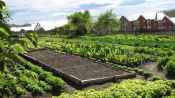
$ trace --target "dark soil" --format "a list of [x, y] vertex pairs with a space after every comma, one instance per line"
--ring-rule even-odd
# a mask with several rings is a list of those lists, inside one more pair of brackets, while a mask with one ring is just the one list
[[48, 65], [58, 69], [69, 74], [74, 76], [80, 79], [84, 80], [98, 78], [107, 77], [116, 75], [127, 74], [128, 72], [123, 71], [119, 69], [113, 68], [105, 65], [88, 59], [82, 58], [79, 56], [72, 55], [68, 54], [63, 54], [55, 53], [54, 51], [50, 50], [43, 50], [39, 51], [29, 52], [28, 55]]

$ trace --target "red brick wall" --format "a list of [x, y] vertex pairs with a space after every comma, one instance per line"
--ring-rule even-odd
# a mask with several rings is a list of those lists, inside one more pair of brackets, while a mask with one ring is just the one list
[[158, 22], [155, 20], [151, 20], [151, 30], [158, 30]]
[[140, 29], [141, 30], [146, 30], [147, 25], [146, 20], [142, 15], [138, 18], [137, 22], [138, 21], [139, 21]]
[[163, 29], [167, 29], [165, 30], [169, 29], [171, 29], [169, 28], [173, 26], [173, 23], [166, 17], [164, 17], [162, 21], [163, 25]]

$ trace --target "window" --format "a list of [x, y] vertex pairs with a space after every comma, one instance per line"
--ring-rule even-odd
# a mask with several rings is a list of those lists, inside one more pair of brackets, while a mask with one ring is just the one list
[[147, 29], [151, 29], [151, 26], [149, 25], [148, 24]]
[[162, 30], [162, 26], [159, 26], [158, 29], [161, 30]]
[[151, 24], [151, 20], [147, 20], [147, 24]]
[[174, 26], [169, 26], [169, 29], [172, 29], [173, 27]]
[[165, 21], [167, 20], [163, 20], [163, 23], [167, 22]]
[[161, 25], [163, 23], [160, 21], [158, 21], [158, 25]]

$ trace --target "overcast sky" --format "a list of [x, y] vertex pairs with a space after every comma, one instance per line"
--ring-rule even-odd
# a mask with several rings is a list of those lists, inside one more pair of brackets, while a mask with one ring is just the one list
[[175, 0], [3, 0], [9, 5], [11, 16], [12, 14], [12, 19], [11, 23], [19, 24], [30, 23], [35, 23], [40, 22], [54, 24], [59, 23], [59, 25], [66, 23], [66, 16], [69, 15], [74, 12], [81, 11], [88, 9], [91, 12], [92, 16], [97, 16], [101, 13], [109, 9], [113, 9], [116, 14], [119, 15], [128, 15], [141, 13], [154, 11], [158, 11], [175, 8]]

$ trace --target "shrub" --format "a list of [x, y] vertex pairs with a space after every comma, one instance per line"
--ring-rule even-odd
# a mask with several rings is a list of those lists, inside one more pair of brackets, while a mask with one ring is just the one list
[[171, 60], [169, 61], [168, 62], [165, 68], [165, 69], [168, 75], [170, 75], [175, 76], [174, 72], [175, 74], [175, 62], [172, 60]]
[[160, 57], [160, 59], [159, 57], [157, 61], [158, 65], [158, 69], [160, 70], [164, 70], [164, 66], [165, 68], [167, 61], [168, 63], [169, 57]]
[[32, 83], [27, 85], [27, 89], [31, 92], [33, 93], [31, 94], [40, 94], [45, 91], [43, 89], [42, 87], [39, 87], [39, 85], [35, 83]]
[[26, 93], [26, 90], [25, 89], [20, 87], [21, 86], [17, 86], [15, 89], [15, 94], [19, 96], [20, 95], [22, 95]]
[[45, 82], [43, 81], [39, 81], [38, 85], [44, 89], [44, 91], [51, 91], [52, 90], [52, 86], [51, 86]]
[[171, 91], [171, 96], [175, 96], [175, 89], [174, 89], [172, 90]]
[[3, 95], [7, 95], [8, 96], [12, 95], [15, 91], [15, 86], [17, 82], [16, 80], [12, 78], [13, 79], [4, 80], [3, 85], [2, 91]]
[[59, 88], [63, 88], [63, 87], [65, 83], [61, 78], [55, 77], [51, 76], [53, 77], [47, 77], [46, 80], [47, 83], [52, 86], [53, 89]]
[[152, 74], [149, 72], [144, 72], [143, 74], [145, 79], [149, 78]]
[[154, 81], [161, 80], [161, 77], [159, 76], [154, 76], [149, 80]]

